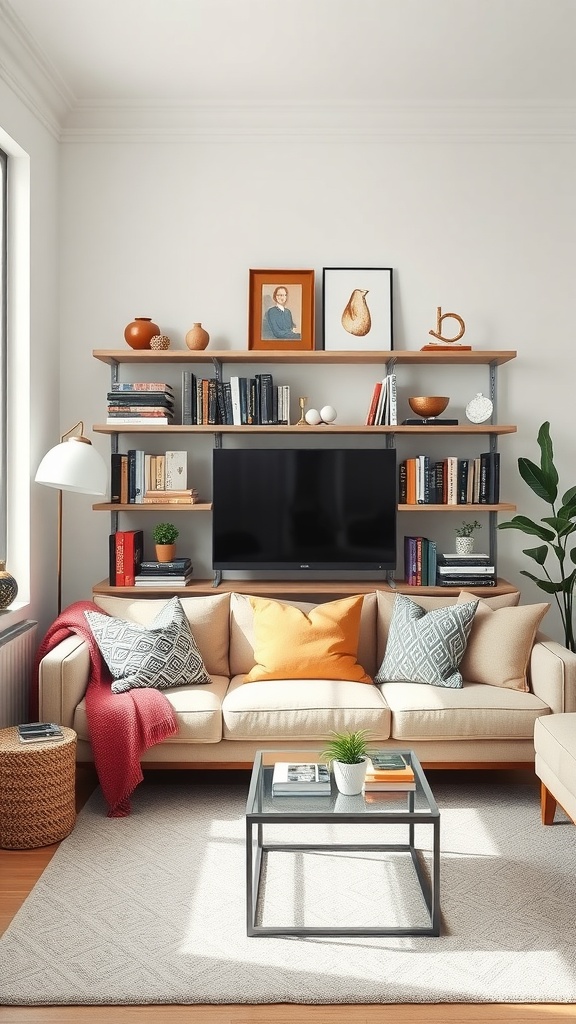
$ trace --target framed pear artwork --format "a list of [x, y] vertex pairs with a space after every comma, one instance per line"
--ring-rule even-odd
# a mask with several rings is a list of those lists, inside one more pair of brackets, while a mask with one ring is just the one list
[[323, 268], [323, 346], [325, 350], [362, 351], [393, 350], [392, 285], [392, 268]]

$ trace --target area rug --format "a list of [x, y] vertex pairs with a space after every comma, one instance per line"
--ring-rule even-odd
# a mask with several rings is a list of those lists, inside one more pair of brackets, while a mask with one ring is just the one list
[[[572, 1002], [576, 1001], [576, 830], [561, 817], [553, 827], [541, 826], [536, 786], [444, 773], [432, 784], [441, 812], [441, 896], [443, 920], [441, 937], [246, 937], [244, 815], [247, 776], [171, 774], [168, 779], [145, 781], [135, 793], [131, 817], [107, 819], [100, 790], [95, 792], [0, 942], [0, 1002], [4, 1004], [70, 1004]], [[422, 913], [407, 859], [361, 854], [294, 854], [274, 853], [267, 862], [261, 923], [373, 924], [385, 913], [394, 921]], [[303, 826], [318, 838], [334, 843], [339, 826]], [[377, 826], [344, 826], [347, 830]]]

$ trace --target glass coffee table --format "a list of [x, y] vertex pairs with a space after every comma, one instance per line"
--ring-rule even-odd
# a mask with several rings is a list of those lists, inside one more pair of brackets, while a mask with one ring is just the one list
[[[345, 798], [338, 792], [331, 772], [331, 794], [324, 796], [273, 796], [271, 786], [275, 761], [319, 761], [320, 757], [309, 752], [266, 749], [256, 752], [246, 807], [246, 890], [247, 936], [282, 935], [321, 935], [342, 936], [365, 935], [416, 935], [439, 936], [440, 929], [440, 813], [418, 758], [412, 750], [399, 750], [409, 761], [415, 774], [416, 789], [406, 792], [373, 792]], [[387, 856], [405, 855], [411, 862], [423, 904], [424, 922], [419, 924], [382, 924], [364, 926], [285, 924], [264, 925], [258, 923], [258, 907], [263, 872], [270, 856], [277, 852], [307, 852], [369, 852]], [[392, 826], [401, 826], [402, 842], [357, 842], [353, 843], [299, 842], [302, 825], [376, 825], [384, 841]], [[265, 842], [264, 830], [267, 825], [293, 826], [294, 842]], [[425, 825], [432, 830], [430, 849], [427, 857], [423, 848], [416, 845], [415, 827]]]

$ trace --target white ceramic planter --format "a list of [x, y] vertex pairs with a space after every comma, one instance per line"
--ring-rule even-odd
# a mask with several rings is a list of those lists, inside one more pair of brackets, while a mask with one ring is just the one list
[[474, 539], [472, 536], [468, 537], [462, 537], [456, 536], [456, 553], [465, 555], [473, 553], [474, 548]]
[[360, 763], [354, 764], [348, 764], [335, 760], [332, 763], [335, 779], [339, 792], [347, 796], [353, 796], [361, 793], [364, 785], [367, 764], [366, 757]]

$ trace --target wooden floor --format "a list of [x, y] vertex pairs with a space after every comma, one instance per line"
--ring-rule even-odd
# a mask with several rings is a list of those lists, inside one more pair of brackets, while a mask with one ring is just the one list
[[[281, 1004], [269, 1005], [226, 1005], [113, 1006], [0, 1007], [0, 1024], [190, 1024], [326, 1024], [486, 1024], [555, 1024], [559, 1022], [576, 1021], [575, 1005], [552, 1004], [412, 1004], [324, 1006]], [[0, 933], [4, 931], [56, 850], [58, 844], [28, 852], [0, 850]], [[78, 772], [77, 807], [81, 807], [97, 784], [93, 770], [82, 768]], [[536, 785], [536, 781], [526, 773], [518, 784]]]

